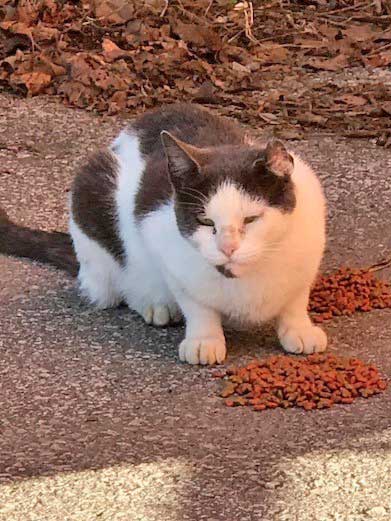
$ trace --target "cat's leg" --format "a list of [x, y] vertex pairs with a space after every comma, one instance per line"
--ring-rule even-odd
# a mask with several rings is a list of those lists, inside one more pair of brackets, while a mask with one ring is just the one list
[[142, 261], [134, 258], [130, 259], [129, 264], [126, 269], [125, 277], [126, 283], [124, 289], [125, 299], [129, 307], [141, 315], [146, 323], [155, 326], [165, 326], [171, 323], [179, 323], [182, 319], [182, 315], [174, 297], [168, 288], [159, 270], [145, 256]]
[[310, 289], [306, 288], [299, 293], [282, 311], [277, 320], [277, 331], [279, 339], [285, 351], [292, 353], [303, 353], [308, 354], [318, 352], [323, 352], [327, 346], [327, 337], [324, 331], [319, 327], [313, 325], [307, 311]]
[[101, 309], [118, 306], [122, 299], [120, 288], [122, 269], [120, 265], [113, 256], [95, 241], [87, 236], [71, 218], [69, 227], [73, 242], [76, 255], [80, 266], [78, 276], [79, 285], [82, 295], [92, 304]]
[[224, 334], [222, 327], [220, 314], [214, 310], [204, 306], [195, 301], [180, 291], [179, 293], [175, 292], [177, 300], [183, 312], [186, 322], [186, 332], [185, 337], [179, 347], [179, 357], [181, 361], [185, 361], [191, 364], [207, 364], [222, 363], [226, 356], [226, 346]]

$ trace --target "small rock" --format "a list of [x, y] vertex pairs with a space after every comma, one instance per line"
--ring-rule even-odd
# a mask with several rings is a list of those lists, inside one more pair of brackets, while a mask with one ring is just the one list
[[386, 515], [387, 513], [386, 509], [382, 506], [375, 506], [367, 511], [367, 514], [371, 516], [371, 517], [375, 519], [379, 519], [382, 516]]

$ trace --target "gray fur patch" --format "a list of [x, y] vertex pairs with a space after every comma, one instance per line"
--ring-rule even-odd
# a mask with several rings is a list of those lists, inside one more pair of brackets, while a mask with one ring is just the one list
[[72, 214], [75, 222], [86, 235], [96, 241], [119, 261], [124, 263], [125, 250], [117, 229], [117, 212], [115, 196], [119, 166], [114, 155], [108, 151], [103, 151], [95, 154], [80, 170], [74, 180], [72, 188]]

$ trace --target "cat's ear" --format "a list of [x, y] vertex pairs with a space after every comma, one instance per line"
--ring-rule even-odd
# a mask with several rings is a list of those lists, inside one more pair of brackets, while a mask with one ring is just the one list
[[271, 140], [267, 145], [265, 152], [265, 160], [266, 166], [269, 171], [275, 175], [279, 177], [289, 177], [293, 173], [294, 165], [294, 160], [287, 150], [282, 142], [278, 140]]
[[166, 131], [162, 131], [160, 135], [168, 163], [168, 168], [170, 177], [173, 183], [180, 180], [185, 176], [196, 172], [200, 173], [200, 164], [198, 159], [197, 161], [197, 148], [183, 142]]

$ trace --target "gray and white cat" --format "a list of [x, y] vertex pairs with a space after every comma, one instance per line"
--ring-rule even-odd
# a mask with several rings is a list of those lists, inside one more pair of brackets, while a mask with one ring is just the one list
[[[279, 339], [284, 349], [292, 353], [324, 352], [327, 344], [326, 333], [311, 323], [307, 310], [310, 289], [318, 270], [325, 244], [325, 201], [319, 181], [310, 167], [278, 141], [272, 141], [266, 146], [252, 142], [238, 125], [195, 105], [175, 104], [142, 115], [122, 132], [108, 150], [97, 153], [76, 176], [71, 192], [70, 209], [70, 232], [79, 265], [78, 279], [83, 293], [91, 303], [101, 308], [116, 306], [123, 300], [149, 324], [160, 326], [186, 318], [186, 335], [179, 347], [180, 360], [193, 364], [211, 364], [223, 362], [226, 356], [226, 347], [222, 324], [223, 317], [250, 324], [257, 324], [275, 319]], [[33, 257], [59, 265], [72, 264], [66, 236], [58, 233], [52, 241], [48, 233], [23, 229], [0, 216], [0, 252]]]

